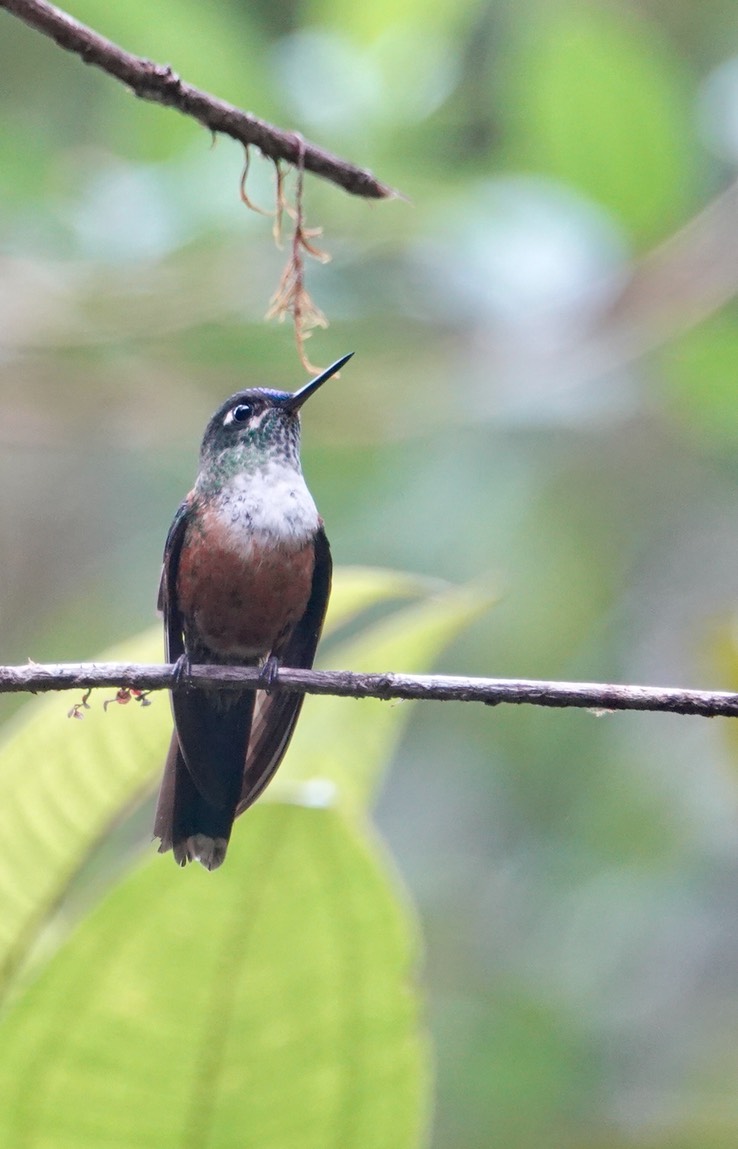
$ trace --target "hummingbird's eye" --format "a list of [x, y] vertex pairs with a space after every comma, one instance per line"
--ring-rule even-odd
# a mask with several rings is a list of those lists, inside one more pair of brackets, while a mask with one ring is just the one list
[[229, 421], [240, 423], [248, 422], [253, 414], [253, 408], [251, 404], [244, 403], [236, 405], [231, 411]]

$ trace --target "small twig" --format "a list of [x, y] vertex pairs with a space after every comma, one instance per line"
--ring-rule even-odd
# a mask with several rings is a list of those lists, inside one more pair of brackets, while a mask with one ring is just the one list
[[[489, 705], [526, 704], [559, 708], [575, 707], [598, 711], [625, 710], [668, 712], [686, 715], [737, 717], [738, 713], [738, 693], [631, 685], [480, 678], [452, 676], [305, 670], [283, 668], [279, 670], [273, 688], [292, 692], [362, 698], [479, 702]], [[171, 689], [174, 667], [166, 665], [107, 664], [32, 664], [0, 667], [0, 693], [43, 692], [111, 686], [140, 691]], [[215, 685], [225, 690], [259, 689], [260, 675], [258, 668], [193, 665], [189, 681], [194, 686]]]
[[[87, 688], [84, 692], [80, 700], [73, 705], [68, 712], [67, 717], [77, 719], [81, 719], [84, 717], [83, 710], [90, 710], [89, 699], [93, 688]], [[106, 703], [103, 707], [106, 708]]]
[[394, 189], [378, 181], [369, 171], [359, 168], [311, 143], [300, 144], [295, 133], [282, 130], [245, 111], [183, 81], [170, 67], [130, 53], [44, 0], [0, 0], [0, 6], [36, 30], [54, 40], [59, 46], [80, 56], [85, 63], [97, 66], [129, 87], [140, 98], [169, 106], [197, 120], [212, 132], [225, 134], [239, 141], [245, 146], [254, 145], [267, 157], [297, 165], [304, 146], [304, 169], [335, 183], [350, 193], [367, 198], [392, 198], [399, 195]]

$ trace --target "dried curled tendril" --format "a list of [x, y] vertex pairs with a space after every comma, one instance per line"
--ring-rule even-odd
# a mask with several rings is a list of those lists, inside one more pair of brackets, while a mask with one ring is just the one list
[[266, 318], [284, 321], [288, 315], [292, 317], [299, 358], [306, 371], [315, 374], [321, 369], [311, 363], [306, 352], [305, 344], [314, 328], [327, 328], [328, 321], [324, 313], [314, 302], [305, 285], [305, 254], [322, 263], [330, 262], [330, 255], [316, 246], [314, 240], [322, 234], [322, 228], [307, 228], [304, 213], [304, 141], [298, 136], [298, 158], [294, 205], [289, 202], [285, 189], [285, 172], [278, 160], [274, 161], [275, 173], [275, 212], [267, 212], [253, 203], [246, 190], [250, 159], [248, 147], [240, 183], [240, 197], [249, 209], [274, 218], [273, 232], [276, 245], [282, 247], [283, 226], [285, 214], [293, 222], [293, 230], [288, 259], [276, 290], [269, 302]]

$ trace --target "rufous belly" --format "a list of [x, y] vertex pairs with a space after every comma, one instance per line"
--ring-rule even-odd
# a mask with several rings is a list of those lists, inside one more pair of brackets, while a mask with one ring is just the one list
[[221, 656], [262, 657], [267, 656], [304, 613], [311, 593], [314, 565], [313, 541], [277, 543], [272, 536], [252, 535], [246, 543], [242, 537], [237, 547], [222, 527], [202, 522], [189, 528], [181, 552], [177, 582], [177, 597], [188, 637]]

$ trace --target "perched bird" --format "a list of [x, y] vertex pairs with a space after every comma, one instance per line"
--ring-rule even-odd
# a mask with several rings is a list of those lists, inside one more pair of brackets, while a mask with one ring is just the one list
[[[332, 563], [323, 523], [304, 480], [300, 460], [300, 410], [305, 401], [352, 357], [347, 354], [296, 393], [256, 388], [238, 392], [220, 406], [205, 429], [196, 484], [178, 510], [166, 540], [158, 604], [163, 613], [168, 660], [177, 663], [178, 683], [172, 690], [174, 729], [160, 790], [154, 828], [161, 853], [171, 849], [180, 866], [197, 859], [210, 871], [223, 864], [234, 818], [250, 806], [266, 788], [282, 760], [301, 709], [303, 694], [267, 691], [278, 666], [311, 668], [329, 599]], [[197, 663], [260, 666], [265, 689], [237, 691], [187, 685], [188, 666]]]

